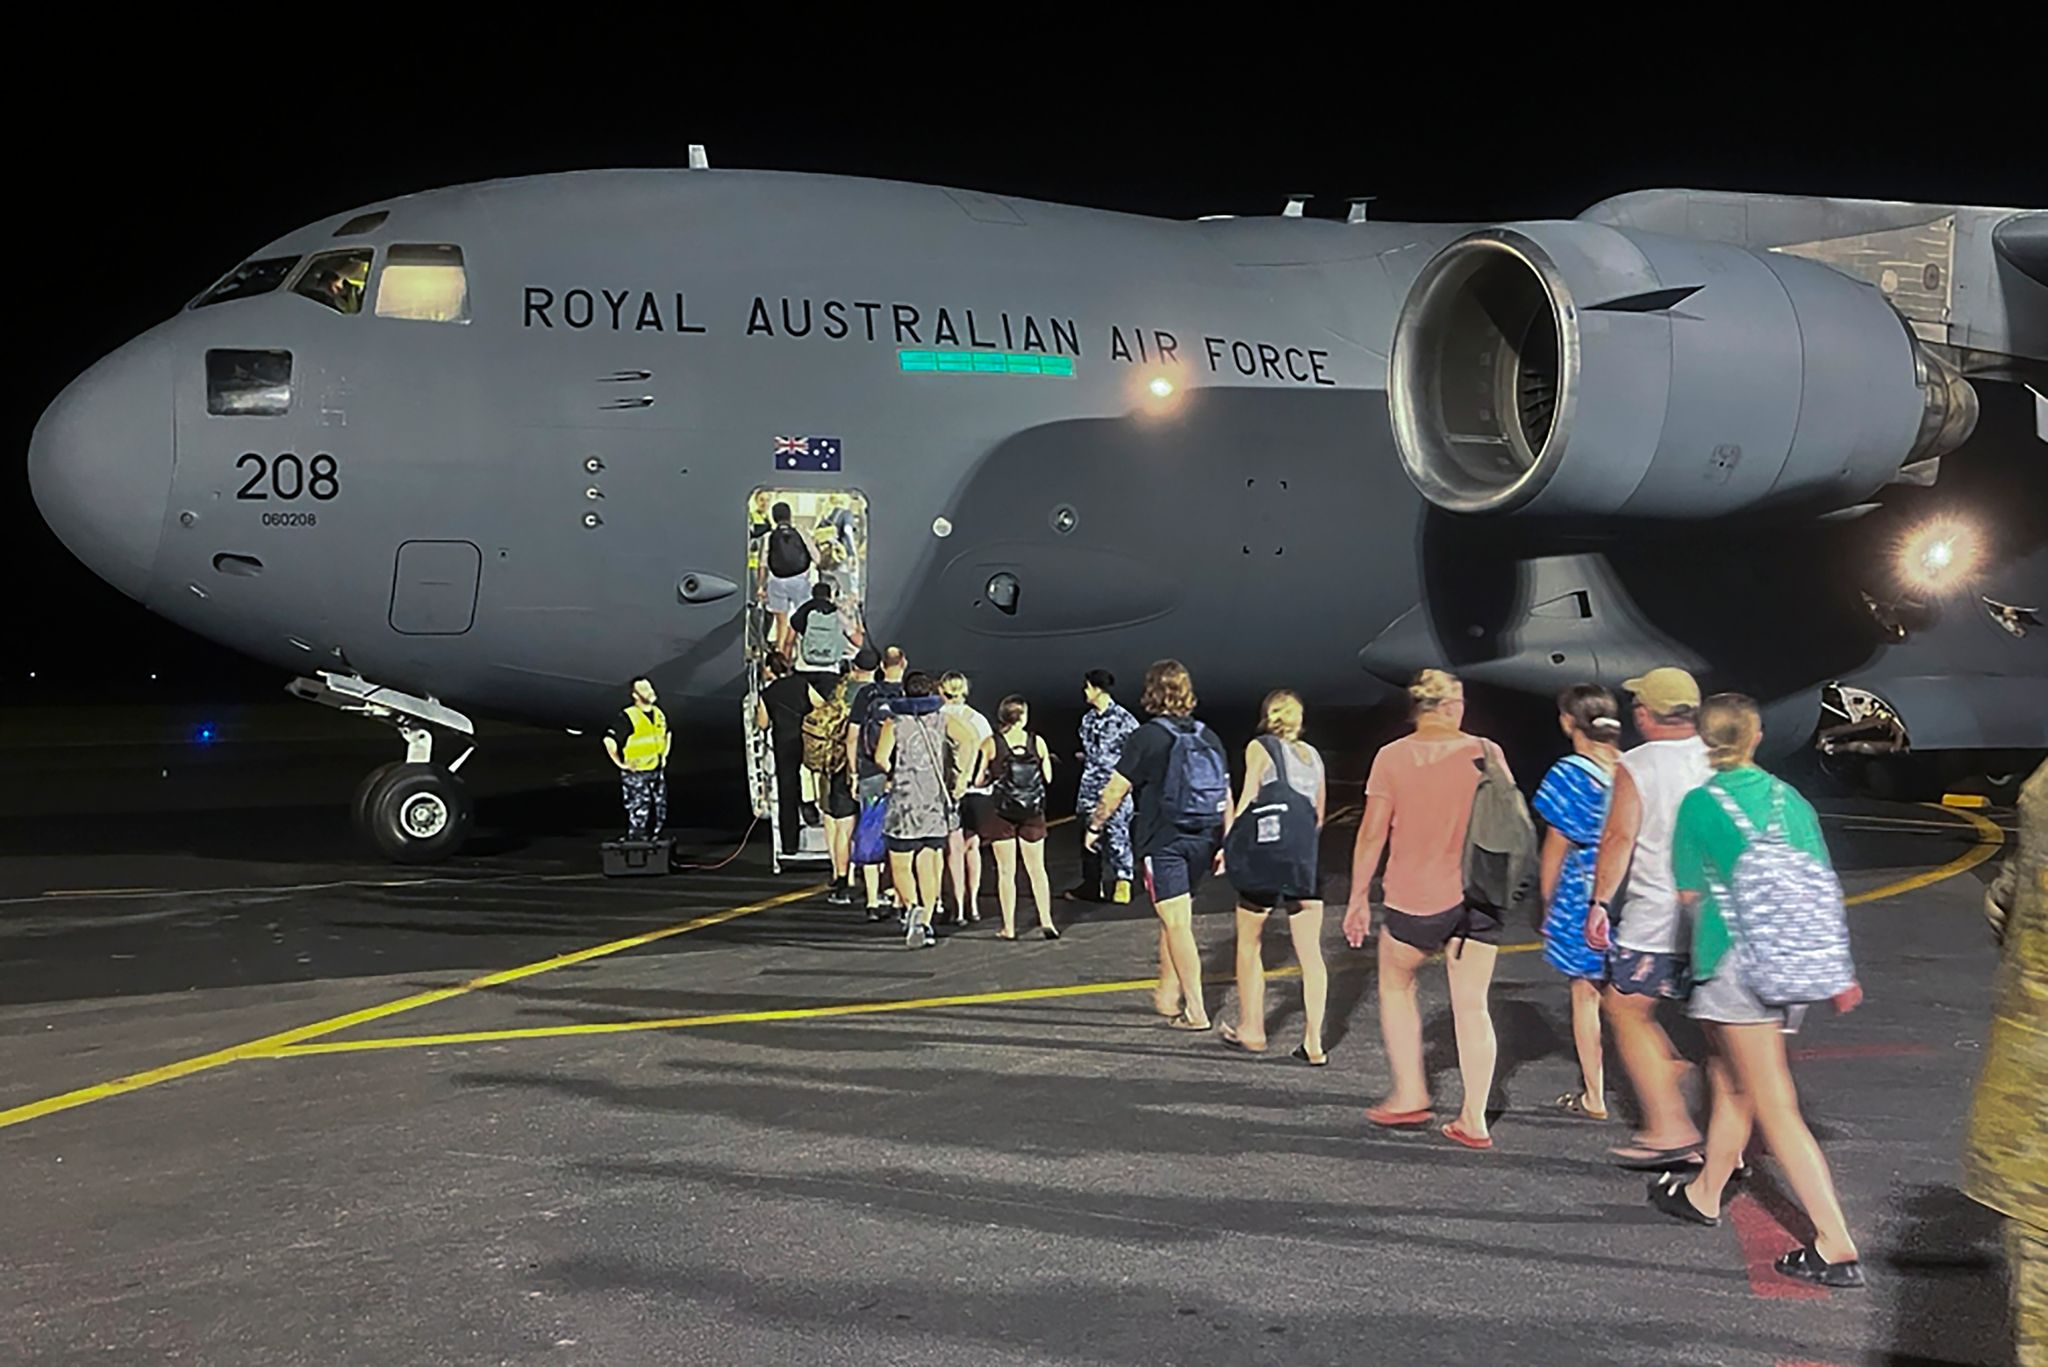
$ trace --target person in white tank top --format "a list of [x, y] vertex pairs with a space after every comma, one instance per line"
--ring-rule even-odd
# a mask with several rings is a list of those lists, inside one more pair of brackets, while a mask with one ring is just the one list
[[[1657, 1171], [1696, 1166], [1701, 1160], [1701, 1134], [1681, 1091], [1681, 1080], [1693, 1066], [1680, 1055], [1654, 1014], [1659, 999], [1682, 1000], [1691, 992], [1687, 956], [1680, 944], [1682, 924], [1672, 872], [1671, 836], [1680, 802], [1711, 775], [1704, 744], [1697, 736], [1695, 719], [1702, 698], [1696, 681], [1682, 669], [1664, 667], [1625, 682], [1635, 699], [1634, 721], [1646, 741], [1621, 757], [1598, 854], [1586, 929], [1587, 945], [1607, 952], [1608, 981], [1602, 1000], [1617, 1049], [1636, 1093], [1644, 1120], [1631, 1145], [1611, 1150], [1624, 1168]], [[1619, 933], [1610, 937], [1610, 907], [1626, 878], [1626, 894], [1613, 909], [1620, 919]]]

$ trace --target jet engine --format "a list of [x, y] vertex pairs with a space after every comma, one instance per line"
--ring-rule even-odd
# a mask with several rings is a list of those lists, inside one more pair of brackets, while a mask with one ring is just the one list
[[1934, 459], [1962, 444], [1977, 422], [1976, 393], [1951, 364], [1921, 344], [1879, 291], [1817, 263], [1789, 255], [1577, 221], [1527, 223], [1479, 230], [1448, 245], [1422, 269], [1407, 296], [1394, 339], [1388, 388], [1394, 434], [1407, 474], [1433, 505], [1454, 513], [1544, 515], [1571, 518], [1705, 519], [1764, 507], [1829, 511], [1857, 505], [1888, 482], [1931, 479]]

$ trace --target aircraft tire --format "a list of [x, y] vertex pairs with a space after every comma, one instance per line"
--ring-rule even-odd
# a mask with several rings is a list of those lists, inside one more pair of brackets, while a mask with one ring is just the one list
[[473, 818], [473, 804], [462, 782], [441, 764], [394, 764], [374, 786], [365, 803], [365, 826], [372, 843], [387, 859], [404, 864], [436, 863], [457, 852], [466, 838]]
[[401, 761], [393, 761], [379, 766], [368, 773], [359, 784], [353, 796], [351, 813], [353, 829], [368, 839], [370, 834], [369, 815], [369, 803], [378, 785], [394, 769], [400, 767]]

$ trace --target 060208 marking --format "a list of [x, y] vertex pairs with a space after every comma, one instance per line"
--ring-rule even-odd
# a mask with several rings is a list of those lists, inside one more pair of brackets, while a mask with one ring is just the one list
[[262, 525], [269, 527], [312, 527], [317, 525], [317, 513], [293, 513], [267, 512], [262, 515]]

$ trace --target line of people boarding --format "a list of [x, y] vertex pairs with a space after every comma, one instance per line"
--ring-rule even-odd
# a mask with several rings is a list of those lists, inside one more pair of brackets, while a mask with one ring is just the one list
[[[1738, 694], [1705, 698], [1685, 671], [1666, 667], [1627, 682], [1642, 743], [1624, 753], [1619, 703], [1596, 684], [1566, 690], [1558, 722], [1572, 749], [1539, 784], [1532, 806], [1545, 825], [1540, 847], [1500, 746], [1465, 731], [1463, 685], [1444, 670], [1424, 670], [1408, 689], [1413, 731], [1379, 749], [1367, 780], [1342, 933], [1355, 949], [1375, 939], [1380, 1025], [1392, 1085], [1366, 1119], [1389, 1130], [1437, 1125], [1425, 1064], [1418, 975], [1441, 953], [1451, 998], [1462, 1099], [1438, 1134], [1471, 1151], [1494, 1147], [1488, 1112], [1498, 1051], [1489, 998], [1502, 932], [1528, 887], [1537, 904], [1544, 958], [1567, 978], [1580, 1085], [1554, 1103], [1563, 1116], [1609, 1120], [1602, 1034], [1610, 1031], [1642, 1114], [1632, 1141], [1611, 1151], [1618, 1165], [1652, 1174], [1649, 1202], [1677, 1220], [1713, 1226], [1732, 1185], [1748, 1178], [1752, 1132], [1760, 1132], [1815, 1227], [1815, 1239], [1776, 1261], [1783, 1275], [1832, 1288], [1862, 1286], [1864, 1276], [1824, 1157], [1801, 1116], [1783, 1041], [1820, 1000], [1847, 1011], [1859, 1002], [1840, 894], [1812, 806], [1754, 763], [1763, 728], [1755, 702]], [[1284, 913], [1303, 979], [1303, 1031], [1293, 1057], [1323, 1067], [1327, 988], [1318, 846], [1330, 810], [1326, 765], [1305, 739], [1302, 701], [1284, 690], [1266, 698], [1235, 794], [1221, 741], [1195, 717], [1197, 697], [1187, 668], [1168, 659], [1146, 671], [1139, 722], [1114, 705], [1109, 675], [1089, 675], [1083, 753], [1084, 895], [1115, 897], [1140, 879], [1159, 921], [1155, 1011], [1176, 1031], [1211, 1031], [1192, 901], [1206, 880], [1228, 872], [1235, 894], [1237, 1019], [1217, 1030], [1229, 1047], [1266, 1052], [1262, 936], [1272, 914]], [[832, 903], [852, 906], [857, 871], [870, 920], [886, 919], [881, 867], [889, 865], [908, 947], [934, 945], [934, 920], [978, 920], [981, 844], [994, 847], [1004, 939], [1016, 938], [1016, 868], [1024, 866], [1044, 937], [1057, 938], [1043, 855], [1053, 757], [1021, 698], [1004, 698], [992, 723], [969, 706], [966, 678], [919, 673], [897, 648], [861, 651], [831, 699], [813, 693], [820, 742], [804, 755], [824, 762], [835, 871]], [[1693, 1069], [1656, 1017], [1663, 1002], [1681, 1003], [1709, 1041], [1710, 1118], [1703, 1136], [1682, 1090]], [[822, 753], [843, 717], [844, 763]], [[955, 911], [944, 913], [942, 879], [950, 862]]]

